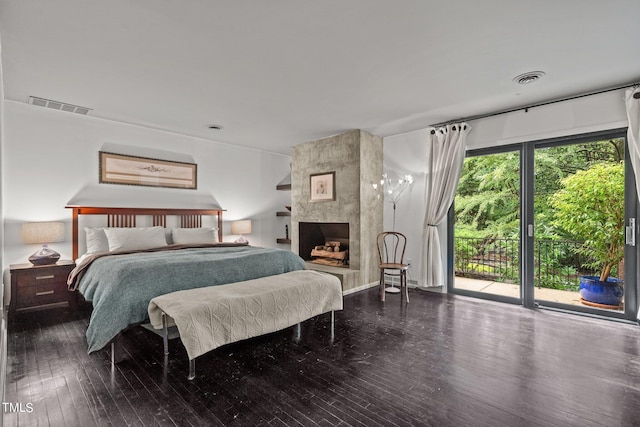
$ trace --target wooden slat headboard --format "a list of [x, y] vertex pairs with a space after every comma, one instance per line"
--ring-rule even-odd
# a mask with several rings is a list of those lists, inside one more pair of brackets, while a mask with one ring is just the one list
[[188, 209], [166, 208], [125, 208], [103, 207], [69, 206], [66, 207], [72, 209], [72, 230], [73, 260], [77, 259], [79, 254], [79, 215], [103, 215], [107, 217], [107, 227], [136, 227], [136, 221], [138, 216], [150, 216], [152, 219], [152, 225], [166, 227], [167, 223], [167, 217], [179, 217], [179, 224], [181, 228], [197, 228], [202, 226], [202, 216], [217, 216], [218, 240], [222, 242], [222, 209]]

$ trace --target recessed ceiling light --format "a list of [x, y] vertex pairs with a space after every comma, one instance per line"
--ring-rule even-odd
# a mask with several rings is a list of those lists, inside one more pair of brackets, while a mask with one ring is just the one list
[[209, 129], [216, 130], [222, 130], [223, 128], [223, 126], [214, 124], [212, 124], [208, 126]]
[[517, 83], [522, 85], [529, 84], [535, 82], [545, 75], [546, 74], [542, 71], [533, 71], [525, 73], [519, 75], [514, 78], [513, 77], [513, 81]]

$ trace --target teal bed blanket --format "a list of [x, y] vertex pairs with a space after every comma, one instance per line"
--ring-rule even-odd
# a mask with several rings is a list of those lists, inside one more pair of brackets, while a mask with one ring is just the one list
[[78, 282], [77, 287], [86, 300], [92, 302], [93, 310], [86, 334], [90, 353], [104, 347], [122, 331], [130, 325], [142, 322], [147, 319], [149, 302], [154, 297], [176, 291], [237, 282], [304, 269], [304, 260], [290, 251], [248, 246], [235, 247], [198, 247], [176, 250], [109, 255], [97, 258], [86, 268]]

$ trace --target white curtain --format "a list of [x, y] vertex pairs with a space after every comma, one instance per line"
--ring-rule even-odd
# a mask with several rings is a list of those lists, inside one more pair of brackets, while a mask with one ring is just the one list
[[466, 138], [470, 128], [466, 123], [458, 123], [435, 129], [431, 129], [429, 144], [427, 149], [425, 195], [426, 209], [423, 228], [422, 265], [422, 285], [426, 287], [434, 287], [445, 286], [445, 276], [441, 253], [440, 237], [437, 226], [445, 219], [449, 208], [453, 201], [464, 161], [465, 153]]
[[630, 158], [636, 179], [636, 188], [640, 198], [640, 99], [634, 97], [635, 94], [640, 94], [640, 88], [627, 89], [625, 93], [625, 100], [627, 113], [629, 124], [627, 135]]

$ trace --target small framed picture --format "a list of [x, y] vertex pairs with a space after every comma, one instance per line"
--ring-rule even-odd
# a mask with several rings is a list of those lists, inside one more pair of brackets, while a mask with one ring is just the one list
[[335, 188], [335, 171], [333, 172], [314, 174], [310, 175], [310, 202], [325, 201], [336, 201]]

